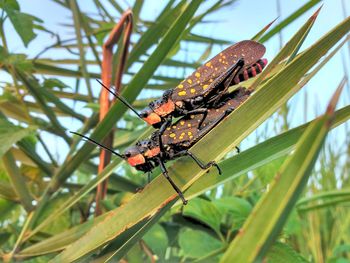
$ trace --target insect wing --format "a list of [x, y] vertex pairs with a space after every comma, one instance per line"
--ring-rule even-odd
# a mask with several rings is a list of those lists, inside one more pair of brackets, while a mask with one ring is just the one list
[[231, 66], [235, 64], [239, 58], [244, 58], [244, 67], [246, 68], [253, 64], [263, 56], [266, 50], [264, 46], [256, 41], [246, 40], [237, 43], [227, 48], [200, 67], [176, 87], [175, 87], [172, 95], [172, 99], [174, 102], [183, 100], [193, 98], [206, 93], [210, 84]]
[[171, 126], [166, 129], [162, 135], [162, 140], [163, 144], [168, 145], [179, 145], [190, 142], [192, 140], [197, 136], [198, 130], [198, 126], [202, 118], [202, 115], [190, 115], [180, 119], [180, 120], [176, 122]]

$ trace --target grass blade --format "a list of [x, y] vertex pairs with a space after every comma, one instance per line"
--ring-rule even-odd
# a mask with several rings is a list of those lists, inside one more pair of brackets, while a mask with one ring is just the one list
[[336, 90], [325, 114], [309, 126], [300, 139], [297, 144], [295, 152], [285, 161], [280, 170], [275, 176], [274, 180], [269, 190], [260, 200], [248, 218], [240, 231], [225, 253], [220, 262], [232, 262], [233, 258], [237, 262], [250, 262], [261, 261], [281, 230], [302, 191], [306, 185], [309, 175], [313, 168], [326, 136], [330, 128], [334, 115], [334, 109], [343, 87], [343, 85]]

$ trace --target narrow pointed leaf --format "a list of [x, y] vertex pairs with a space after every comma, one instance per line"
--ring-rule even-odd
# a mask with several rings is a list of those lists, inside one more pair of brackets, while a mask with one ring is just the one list
[[334, 114], [334, 109], [339, 97], [342, 87], [339, 87], [335, 93], [331, 101], [325, 114], [309, 126], [297, 143], [295, 152], [285, 161], [280, 170], [275, 176], [274, 180], [268, 191], [259, 201], [246, 221], [239, 233], [232, 242], [222, 258], [220, 262], [232, 262], [233, 258], [237, 262], [250, 262], [261, 261], [281, 230], [299, 196], [306, 185], [310, 174], [313, 168], [326, 136], [328, 134]]

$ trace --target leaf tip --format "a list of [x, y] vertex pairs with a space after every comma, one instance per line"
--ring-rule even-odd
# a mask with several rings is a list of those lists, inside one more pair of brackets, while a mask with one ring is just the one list
[[335, 109], [336, 106], [339, 99], [341, 93], [344, 87], [347, 82], [347, 78], [345, 77], [344, 77], [341, 82], [339, 86], [334, 93], [329, 103], [326, 111], [326, 115], [329, 116], [333, 116]]
[[321, 4], [321, 5], [316, 11], [310, 18], [310, 20], [311, 20], [315, 21], [319, 13], [323, 6], [323, 4]]
[[269, 29], [272, 24], [279, 18], [279, 16], [277, 17], [267, 25], [265, 26], [264, 30], [265, 30]]

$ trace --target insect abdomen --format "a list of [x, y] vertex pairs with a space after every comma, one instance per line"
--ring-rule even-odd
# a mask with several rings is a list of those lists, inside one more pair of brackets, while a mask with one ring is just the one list
[[251, 66], [245, 69], [235, 78], [231, 84], [232, 85], [234, 85], [254, 77], [260, 73], [261, 73], [263, 69], [266, 65], [267, 64], [267, 60], [265, 59], [259, 59], [258, 61]]

